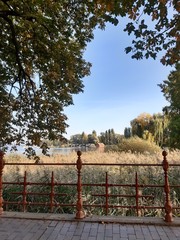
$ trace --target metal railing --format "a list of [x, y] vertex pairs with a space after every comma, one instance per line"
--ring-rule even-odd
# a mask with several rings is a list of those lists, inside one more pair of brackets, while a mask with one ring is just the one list
[[[180, 167], [180, 164], [169, 164], [167, 160], [167, 151], [162, 151], [163, 159], [162, 164], [129, 164], [107, 163], [83, 163], [81, 157], [81, 151], [76, 152], [78, 157], [76, 163], [41, 163], [37, 164], [33, 163], [6, 163], [3, 158], [4, 153], [0, 150], [0, 214], [2, 214], [4, 210], [8, 209], [8, 205], [14, 205], [21, 206], [21, 211], [28, 211], [28, 207], [37, 206], [44, 206], [48, 208], [50, 212], [54, 212], [54, 208], [61, 207], [71, 207], [76, 208], [75, 218], [80, 219], [86, 217], [85, 210], [89, 208], [103, 208], [107, 216], [110, 209], [127, 209], [134, 210], [137, 216], [141, 216], [143, 211], [146, 209], [160, 209], [164, 211], [164, 220], [167, 222], [173, 222], [173, 210], [179, 210], [180, 206], [173, 206], [170, 196], [170, 188], [178, 188], [180, 187], [179, 183], [170, 186], [168, 172], [170, 167]], [[108, 171], [105, 172], [104, 180], [99, 183], [86, 183], [82, 177], [82, 171], [87, 166], [92, 166], [96, 167], [100, 166], [109, 167], [131, 167], [136, 170], [138, 167], [155, 167], [162, 168], [163, 172], [163, 181], [159, 184], [142, 184], [139, 178], [139, 174], [135, 171], [134, 183], [111, 183]], [[53, 170], [49, 181], [44, 183], [40, 182], [33, 182], [28, 180], [28, 173], [25, 171], [22, 181], [3, 181], [3, 169], [8, 165], [13, 165], [18, 166], [22, 165], [47, 166], [72, 166], [76, 167], [77, 176], [74, 182], [60, 182], [56, 181]], [[143, 194], [141, 190], [147, 188], [158, 188], [163, 189], [164, 201], [161, 206], [153, 205], [144, 205], [142, 199], [154, 199], [154, 194]], [[20, 195], [21, 199], [17, 201], [10, 201], [4, 198], [3, 201], [3, 192], [4, 186], [13, 185], [21, 186], [21, 190], [10, 193], [14, 195]], [[67, 193], [57, 191], [56, 187], [62, 187], [66, 188], [71, 186], [73, 190], [76, 189], [75, 197], [72, 202], [57, 201], [56, 199], [68, 195]], [[91, 191], [91, 196], [96, 199], [105, 199], [94, 203], [88, 201], [87, 199], [83, 201], [84, 195], [84, 190], [87, 188], [96, 188], [95, 194]], [[33, 192], [27, 188], [30, 186], [45, 186], [49, 188], [42, 192], [39, 191]], [[46, 201], [30, 201], [28, 196], [47, 196]], [[122, 204], [122, 201], [117, 202], [110, 199], [124, 199], [134, 199], [134, 204]], [[128, 194], [121, 193], [121, 188], [129, 188], [134, 190], [134, 192]], [[116, 188], [120, 192], [112, 192], [111, 188]]]

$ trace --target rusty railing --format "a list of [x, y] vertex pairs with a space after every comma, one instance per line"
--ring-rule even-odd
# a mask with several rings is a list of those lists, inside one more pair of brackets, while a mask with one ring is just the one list
[[[141, 210], [148, 209], [163, 209], [165, 213], [164, 216], [164, 220], [167, 222], [172, 222], [173, 220], [172, 214], [174, 209], [180, 210], [180, 206], [173, 207], [170, 197], [170, 187], [176, 188], [180, 187], [179, 183], [176, 185], [170, 186], [169, 182], [168, 173], [169, 167], [173, 167], [180, 166], [179, 164], [169, 164], [167, 160], [167, 152], [165, 151], [162, 152], [163, 158], [162, 164], [135, 164], [99, 163], [83, 163], [81, 159], [81, 153], [79, 150], [77, 153], [78, 157], [76, 163], [42, 163], [38, 164], [30, 163], [9, 163], [4, 162], [3, 157], [4, 153], [0, 150], [0, 215], [4, 214], [3, 213], [3, 207], [13, 204], [22, 206], [22, 211], [27, 211], [28, 206], [38, 205], [47, 206], [49, 207], [50, 212], [53, 212], [54, 207], [76, 207], [75, 219], [83, 219], [86, 215], [84, 209], [89, 207], [97, 208], [97, 207], [106, 209], [104, 210], [107, 215], [110, 208], [116, 209], [119, 208], [124, 208], [135, 209], [137, 216], [141, 216]], [[140, 167], [153, 166], [162, 168], [164, 172], [164, 180], [163, 184], [140, 184], [137, 172], [135, 172], [135, 182], [130, 184], [119, 184], [115, 183], [113, 184], [109, 182], [109, 175], [107, 171], [105, 174], [105, 183], [86, 183], [82, 181], [82, 168], [86, 166], [114, 166], [118, 167], [123, 166]], [[46, 166], [50, 165], [61, 166], [76, 166], [77, 176], [76, 182], [68, 183], [64, 183], [55, 181], [54, 172], [52, 172], [50, 182], [46, 183], [28, 182], [27, 172], [24, 173], [23, 181], [19, 182], [3, 182], [3, 168], [7, 165], [33, 165], [37, 167], [42, 165]], [[153, 195], [142, 194], [141, 188], [148, 188], [146, 187], [160, 188], [164, 189], [164, 202], [163, 206], [147, 206], [141, 205], [140, 199], [148, 199], [153, 198]], [[60, 203], [55, 201], [55, 196], [65, 196], [66, 194], [61, 192], [56, 193], [55, 186], [71, 186], [77, 188], [76, 203]], [[86, 200], [83, 205], [83, 189], [87, 187], [101, 187], [105, 189], [104, 193], [96, 193], [91, 195], [96, 198], [99, 197], [106, 199], [104, 204], [98, 204], [88, 203]], [[22, 201], [13, 201], [3, 200], [3, 185], [21, 185], [23, 188], [21, 192], [16, 192], [11, 194], [18, 194], [22, 196]], [[135, 204], [133, 205], [109, 204], [109, 198], [135, 198]], [[135, 194], [113, 194], [109, 191], [111, 187], [122, 188], [126, 188], [130, 187], [135, 189]], [[38, 196], [49, 195], [49, 202], [30, 202], [26, 199], [28, 195], [40, 195]], [[50, 187], [50, 193], [40, 192], [30, 192], [26, 187], [35, 185], [39, 186], [42, 185]]]

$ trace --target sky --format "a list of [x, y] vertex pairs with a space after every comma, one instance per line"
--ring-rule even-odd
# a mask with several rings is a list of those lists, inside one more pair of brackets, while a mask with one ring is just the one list
[[92, 63], [91, 71], [91, 75], [83, 79], [84, 88], [84, 92], [73, 96], [74, 105], [65, 108], [64, 112], [68, 118], [67, 124], [69, 125], [67, 132], [64, 136], [69, 139], [73, 135], [83, 133], [90, 134], [94, 129], [99, 136], [100, 133], [113, 128], [116, 134], [123, 134], [125, 127], [130, 127], [130, 121], [132, 120], [142, 113], [148, 113], [152, 114], [157, 113], [162, 113], [162, 108], [168, 104], [165, 99], [158, 84], [162, 83], [168, 76], [172, 69], [171, 67], [163, 66], [160, 62], [160, 55], [157, 60], [149, 59], [139, 60], [131, 59], [131, 55], [125, 53], [124, 48], [131, 45], [131, 37], [125, 32], [123, 32], [123, 25], [113, 26], [112, 24], [108, 24], [105, 30], [96, 29], [94, 32], [94, 40], [88, 44], [87, 48], [84, 54], [84, 58], [88, 61]]

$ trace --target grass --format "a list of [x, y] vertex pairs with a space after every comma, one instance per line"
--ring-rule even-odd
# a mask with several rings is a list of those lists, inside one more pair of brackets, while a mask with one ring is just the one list
[[[105, 173], [108, 172], [109, 178], [109, 183], [114, 184], [121, 184], [130, 183], [134, 184], [135, 180], [135, 172], [137, 171], [139, 178], [139, 182], [142, 184], [163, 184], [164, 180], [164, 173], [162, 167], [133, 167], [105, 166], [83, 166], [82, 173], [82, 183], [105, 183]], [[76, 166], [27, 166], [23, 165], [15, 166], [6, 165], [4, 169], [3, 177], [3, 181], [15, 181], [19, 182], [23, 180], [24, 171], [28, 171], [28, 182], [37, 182], [48, 183], [50, 182], [51, 172], [54, 171], [56, 182], [76, 183], [77, 175]], [[161, 164], [163, 159], [161, 151], [155, 154], [144, 153], [146, 154], [134, 153], [129, 152], [84, 152], [81, 157], [82, 161], [85, 163], [129, 163], [131, 164], [136, 163]], [[163, 206], [164, 200], [163, 188], [151, 188], [147, 187], [141, 189], [143, 195], [153, 195], [153, 198], [140, 199], [140, 204], [146, 206], [152, 205], [157, 206]], [[71, 203], [76, 204], [76, 187], [68, 186], [56, 186], [55, 188], [56, 192], [68, 194], [65, 196], [55, 196], [55, 202], [68, 204]], [[94, 187], [88, 186], [83, 188], [83, 200], [84, 204], [104, 204], [104, 198], [100, 197], [93, 197], [92, 194], [99, 193], [104, 194], [104, 187]], [[77, 154], [74, 152], [67, 155], [56, 155], [49, 157], [41, 156], [41, 163], [75, 163], [77, 159]], [[13, 192], [22, 192], [22, 186], [6, 185], [3, 190], [3, 196], [4, 200], [13, 201], [11, 200], [22, 201], [22, 195], [18, 194], [14, 195], [10, 194]], [[175, 185], [180, 184], [180, 167], [171, 167], [169, 170], [169, 180], [171, 185]], [[117, 205], [134, 205], [134, 198], [126, 198], [116, 197], [114, 198], [109, 198], [109, 203]], [[109, 194], [135, 194], [135, 188], [124, 188], [115, 186], [113, 187], [109, 187]], [[121, 215], [125, 216], [130, 215], [135, 215], [135, 210], [126, 208], [111, 208], [108, 214], [115, 215]], [[26, 162], [32, 163], [32, 161], [22, 156], [15, 154], [5, 155], [5, 161], [10, 163], [17, 162]], [[180, 206], [180, 188], [171, 188], [171, 199], [174, 206]], [[180, 164], [180, 151], [173, 151], [168, 153], [167, 160], [171, 163]], [[28, 186], [28, 191], [45, 193], [46, 192], [50, 192], [50, 186], [38, 186]], [[49, 198], [48, 196], [37, 196], [29, 195], [27, 200], [35, 203], [39, 201], [48, 202]], [[76, 211], [74, 208], [58, 206], [54, 208], [54, 212], [59, 213], [73, 213]], [[144, 210], [140, 213], [145, 216], [162, 216], [163, 212], [160, 210], [156, 210]], [[46, 206], [28, 206], [28, 211], [33, 212], [48, 212], [49, 208]], [[85, 211], [89, 214], [105, 214], [104, 208], [87, 207]], [[21, 211], [20, 207], [10, 205], [5, 210], [12, 210]], [[173, 212], [175, 216], [180, 216], [179, 209]]]

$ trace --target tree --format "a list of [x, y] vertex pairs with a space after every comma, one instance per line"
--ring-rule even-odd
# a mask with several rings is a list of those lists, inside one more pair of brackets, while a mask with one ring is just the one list
[[86, 145], [88, 142], [88, 138], [87, 133], [86, 135], [84, 131], [81, 136], [82, 140], [82, 144]]
[[74, 134], [76, 135], [72, 135], [70, 138], [70, 142], [71, 144], [80, 145], [82, 144], [82, 134]]
[[126, 138], [130, 138], [132, 134], [131, 132], [131, 128], [127, 128], [127, 126], [124, 130], [124, 137]]
[[97, 134], [95, 130], [93, 130], [91, 134], [88, 134], [88, 143], [91, 144], [97, 144], [95, 143], [99, 142], [99, 140]]
[[153, 127], [154, 129], [152, 133], [154, 138], [154, 142], [158, 145], [162, 147], [166, 146], [168, 144], [169, 134], [169, 117], [165, 114], [153, 114]]
[[105, 144], [106, 145], [114, 145], [118, 144], [118, 143], [121, 139], [121, 135], [115, 133], [114, 129], [109, 129], [104, 132], [101, 132], [99, 137], [99, 141]]
[[99, 137], [99, 141], [102, 143], [106, 144], [106, 137], [104, 132], [101, 132]]
[[[172, 65], [176, 63], [180, 60], [180, 51], [179, 32], [180, 28], [179, 21], [179, 0], [153, 0], [155, 1], [137, 0], [126, 1], [118, 0], [96, 0], [97, 5], [100, 10], [104, 13], [108, 12], [109, 15], [104, 14], [105, 19], [117, 24], [118, 16], [126, 17], [128, 22], [124, 30], [130, 35], [133, 34], [135, 38], [132, 41], [132, 46], [129, 46], [125, 49], [126, 53], [132, 53], [132, 58], [139, 59], [152, 57], [154, 60], [157, 56], [157, 53], [162, 52], [160, 51], [165, 50], [165, 55], [161, 58], [161, 62], [166, 65]], [[114, 15], [115, 19], [110, 18]]]
[[93, 38], [92, 32], [94, 28], [94, 24], [88, 10], [88, 5], [76, 3], [71, 1], [33, 1], [29, 0], [25, 2], [11, 0], [13, 1], [0, 1], [0, 24], [1, 30], [0, 35], [1, 39], [0, 46], [0, 97], [1, 107], [0, 112], [3, 117], [0, 124], [1, 138], [3, 143], [9, 143], [16, 140], [19, 143], [25, 136], [31, 144], [39, 145], [42, 138], [52, 140], [61, 138], [67, 126], [66, 122], [67, 118], [63, 113], [63, 108], [73, 103], [72, 98], [72, 94], [77, 94], [83, 90], [82, 78], [90, 73], [90, 64], [83, 59], [83, 55], [87, 42]]
[[152, 116], [150, 114], [146, 113], [144, 113], [140, 114], [137, 118], [133, 119], [130, 123], [132, 128], [132, 135], [135, 136], [135, 135], [141, 138], [143, 137], [143, 132], [146, 130], [150, 131], [150, 127], [152, 124], [151, 125], [152, 120]]
[[131, 121], [132, 130], [132, 134], [133, 136], [137, 136], [144, 139], [145, 140], [147, 140], [151, 142], [154, 142], [158, 145], [162, 147], [167, 144], [169, 137], [169, 129], [168, 131], [169, 125], [169, 118], [165, 115], [160, 113], [151, 115], [147, 113], [142, 113], [136, 118]]
[[[172, 64], [178, 61], [179, 54], [178, 39], [178, 32], [179, 28], [178, 21], [178, 1], [145, 1], [139, 0], [133, 1], [111, 0], [85, 0], [73, 1], [69, 0], [55, 1], [51, 0], [47, 1], [31, 0], [24, 1], [10, 0], [0, 0], [0, 87], [0, 112], [2, 117], [0, 121], [0, 134], [3, 144], [15, 141], [19, 144], [22, 139], [27, 139], [27, 143], [39, 145], [42, 139], [46, 139], [53, 140], [62, 138], [62, 134], [66, 131], [67, 124], [66, 123], [67, 117], [63, 114], [64, 107], [73, 104], [72, 94], [77, 94], [83, 90], [83, 85], [82, 80], [86, 75], [90, 74], [90, 64], [83, 59], [83, 54], [86, 48], [87, 43], [93, 39], [93, 30], [98, 26], [103, 29], [107, 21], [117, 26], [120, 17], [127, 17], [129, 20], [125, 28], [128, 34], [134, 33], [136, 38], [132, 43], [133, 47], [127, 47], [126, 52], [133, 52], [132, 57], [138, 59], [151, 57], [155, 58], [157, 53], [163, 49], [167, 52], [162, 60], [163, 64]], [[144, 20], [144, 15], [150, 16], [154, 23], [154, 28], [149, 30], [147, 25]], [[172, 8], [174, 12], [172, 16], [168, 15]]]
[[159, 84], [160, 87], [166, 99], [169, 103], [171, 105], [164, 107], [164, 111], [169, 118], [170, 118], [170, 122], [168, 127], [170, 136], [170, 140], [169, 143], [170, 147], [176, 148], [180, 148], [180, 63], [179, 63], [175, 65], [175, 70], [171, 71], [169, 75], [167, 80], [164, 80], [162, 84]]

